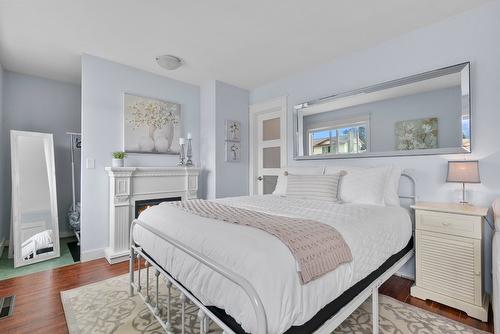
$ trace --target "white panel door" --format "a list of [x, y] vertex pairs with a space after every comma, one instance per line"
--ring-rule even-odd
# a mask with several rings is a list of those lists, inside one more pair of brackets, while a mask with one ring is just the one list
[[278, 177], [282, 173], [287, 164], [286, 135], [286, 97], [279, 98], [250, 106], [250, 195], [257, 195], [270, 194], [274, 191]]

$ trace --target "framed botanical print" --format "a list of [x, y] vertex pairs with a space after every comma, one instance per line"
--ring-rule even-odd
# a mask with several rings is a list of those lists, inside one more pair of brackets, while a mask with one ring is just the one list
[[228, 162], [240, 162], [241, 160], [241, 143], [237, 142], [233, 142], [227, 141], [225, 143], [225, 161]]
[[239, 142], [241, 139], [241, 124], [239, 121], [227, 120], [226, 121], [226, 131], [225, 140], [228, 141], [235, 141]]

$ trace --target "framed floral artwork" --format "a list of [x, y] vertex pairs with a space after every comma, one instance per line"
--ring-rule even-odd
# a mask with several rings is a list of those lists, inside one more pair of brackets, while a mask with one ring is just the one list
[[124, 93], [124, 151], [130, 153], [179, 154], [180, 149], [179, 145], [179, 141], [181, 126], [180, 105], [176, 103]]
[[241, 144], [238, 142], [234, 142], [226, 141], [225, 144], [225, 161], [228, 162], [240, 162], [241, 158]]
[[227, 120], [226, 121], [226, 133], [225, 140], [228, 141], [235, 141], [239, 142], [241, 139], [241, 124], [239, 121]]
[[438, 148], [438, 118], [425, 118], [423, 119], [399, 121], [395, 123], [395, 136], [396, 140], [395, 147], [396, 150], [405, 150], [428, 149]]

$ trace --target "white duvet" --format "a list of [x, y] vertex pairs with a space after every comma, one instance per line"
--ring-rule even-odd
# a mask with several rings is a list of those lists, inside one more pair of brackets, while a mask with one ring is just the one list
[[[224, 204], [279, 215], [311, 219], [334, 226], [343, 236], [352, 251], [353, 261], [340, 266], [335, 270], [305, 285], [300, 284], [295, 260], [288, 248], [275, 237], [259, 229], [196, 216], [164, 203], [146, 210], [138, 218], [143, 222], [176, 239], [245, 277], [253, 286], [261, 298], [266, 313], [269, 333], [282, 333], [292, 326], [302, 324], [310, 319], [322, 308], [360, 280], [376, 269], [392, 255], [403, 249], [411, 238], [412, 226], [408, 213], [404, 208], [353, 204], [342, 204], [320, 201], [285, 198], [277, 195], [228, 198], [217, 200]], [[163, 241], [157, 236], [138, 226], [133, 231], [134, 241], [205, 304], [222, 308], [238, 322], [246, 332], [254, 333], [256, 328], [255, 314], [246, 294], [234, 284]]]

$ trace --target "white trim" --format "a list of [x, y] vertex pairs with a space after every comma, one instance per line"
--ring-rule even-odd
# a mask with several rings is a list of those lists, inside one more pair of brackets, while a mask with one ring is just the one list
[[249, 181], [249, 195], [256, 195], [258, 189], [256, 180], [258, 172], [257, 160], [258, 146], [258, 142], [253, 138], [256, 138], [258, 129], [257, 124], [257, 116], [274, 112], [280, 112], [281, 124], [280, 130], [281, 144], [281, 163], [282, 169], [286, 169], [288, 162], [288, 120], [287, 116], [288, 112], [287, 105], [287, 96], [282, 96], [277, 98], [256, 104], [250, 105], [249, 110]]
[[108, 247], [104, 249], [104, 251], [105, 257], [109, 264], [115, 264], [121, 262], [127, 261], [128, 260], [130, 255], [130, 251], [129, 250], [125, 250], [121, 252], [113, 252], [113, 250], [109, 247]]
[[82, 251], [81, 254], [81, 262], [86, 262], [102, 258], [106, 257], [105, 256], [105, 249], [103, 248], [99, 248], [101, 249], [95, 249], [87, 251]]

